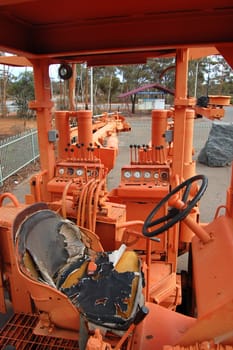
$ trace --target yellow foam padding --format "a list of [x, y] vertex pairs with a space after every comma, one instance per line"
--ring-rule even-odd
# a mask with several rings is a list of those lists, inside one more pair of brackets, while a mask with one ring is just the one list
[[40, 278], [39, 277], [39, 274], [37, 270], [34, 262], [31, 256], [28, 251], [26, 251], [23, 256], [23, 261], [25, 268], [26, 266], [27, 271], [29, 271], [31, 276], [35, 278], [36, 279]]
[[139, 272], [139, 260], [137, 254], [133, 251], [126, 251], [124, 253], [115, 267], [115, 270], [120, 273], [127, 272]]
[[[120, 273], [127, 272], [139, 272], [139, 266], [140, 266], [138, 257], [136, 253], [132, 251], [126, 251], [122, 256], [121, 258], [115, 267], [116, 271]], [[121, 309], [117, 308], [117, 315], [125, 318], [129, 318], [132, 312], [133, 306], [134, 306], [135, 298], [137, 292], [138, 286], [139, 277], [135, 276], [132, 282], [132, 285], [131, 294], [128, 300], [125, 300], [126, 305], [127, 303], [127, 308], [125, 312], [124, 313]]]
[[63, 283], [60, 288], [64, 289], [72, 287], [72, 286], [77, 284], [84, 274], [86, 270], [87, 266], [89, 262], [87, 261], [86, 261], [77, 269], [76, 269], [69, 274]]

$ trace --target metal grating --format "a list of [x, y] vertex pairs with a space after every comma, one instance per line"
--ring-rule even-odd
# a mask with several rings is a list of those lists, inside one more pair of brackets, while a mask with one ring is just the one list
[[0, 332], [0, 349], [3, 350], [6, 345], [10, 345], [14, 346], [16, 350], [76, 350], [79, 348], [78, 341], [37, 335], [33, 334], [33, 330], [38, 322], [38, 318], [36, 315], [14, 314], [12, 318], [7, 322]]

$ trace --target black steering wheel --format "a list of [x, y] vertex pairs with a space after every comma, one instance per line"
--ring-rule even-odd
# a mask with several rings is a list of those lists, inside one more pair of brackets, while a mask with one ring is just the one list
[[[200, 199], [204, 193], [206, 189], [208, 184], [208, 178], [204, 175], [195, 175], [182, 183], [176, 187], [161, 200], [155, 207], [148, 216], [145, 221], [142, 230], [143, 235], [148, 237], [152, 237], [157, 235], [167, 230], [179, 221], [183, 220], [190, 212]], [[173, 207], [168, 208], [168, 213], [162, 217], [157, 219], [153, 220], [155, 214], [159, 211], [161, 207], [165, 205], [169, 200], [173, 196], [182, 190], [183, 188], [181, 200], [183, 202], [184, 206], [180, 209]], [[192, 184], [200, 180], [201, 182], [200, 186], [194, 197], [190, 200], [188, 200]], [[165, 224], [161, 226], [162, 222]], [[158, 229], [155, 227], [159, 225]]]

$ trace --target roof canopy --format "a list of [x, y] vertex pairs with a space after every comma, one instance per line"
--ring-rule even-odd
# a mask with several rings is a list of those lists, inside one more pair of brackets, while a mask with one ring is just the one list
[[96, 65], [119, 64], [145, 62], [147, 57], [156, 57], [174, 55], [175, 49], [185, 47], [216, 47], [221, 51], [223, 46], [232, 52], [233, 34], [232, 26], [233, 20], [233, 5], [232, 0], [169, 0], [165, 1], [141, 0], [120, 0], [116, 1], [96, 0], [52, 0], [48, 1], [42, 0], [0, 0], [0, 50], [21, 55], [29, 59], [38, 57], [47, 58], [53, 62], [76, 62], [87, 61], [89, 65]]

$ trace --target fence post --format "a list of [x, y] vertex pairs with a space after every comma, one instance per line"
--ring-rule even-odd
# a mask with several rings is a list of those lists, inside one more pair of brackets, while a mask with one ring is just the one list
[[2, 167], [0, 163], [0, 186], [3, 186], [3, 182], [2, 171]]
[[35, 151], [34, 138], [34, 134], [32, 130], [31, 131], [31, 135], [32, 149], [32, 153], [33, 161], [35, 164]]

